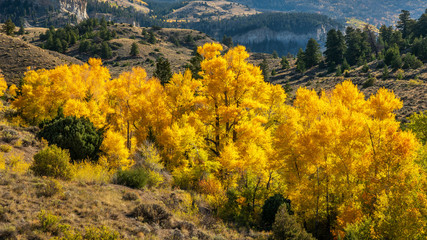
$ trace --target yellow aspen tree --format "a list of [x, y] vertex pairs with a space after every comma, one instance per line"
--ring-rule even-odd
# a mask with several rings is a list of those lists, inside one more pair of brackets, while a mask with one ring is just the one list
[[[394, 112], [403, 104], [390, 91], [383, 89], [366, 101], [363, 94], [349, 81], [345, 81], [330, 92], [324, 92], [319, 96], [313, 90], [299, 89], [294, 104], [295, 110], [283, 118], [283, 124], [277, 128], [275, 135], [275, 146], [278, 152], [277, 158], [282, 159], [283, 165], [280, 171], [286, 180], [290, 198], [301, 221], [315, 223], [307, 225], [310, 230], [316, 232], [334, 230], [334, 234], [344, 236], [346, 227], [365, 221], [368, 217], [372, 222], [373, 238], [378, 237], [395, 238], [397, 233], [395, 229], [404, 229], [410, 237], [414, 236], [425, 227], [420, 218], [425, 209], [425, 193], [420, 189], [426, 176], [414, 162], [418, 144], [412, 133], [401, 131], [398, 123], [394, 118]], [[403, 201], [399, 204], [414, 204], [409, 213], [399, 212], [398, 207], [385, 206], [391, 201]], [[391, 222], [387, 219], [389, 213], [399, 220]], [[331, 219], [333, 211], [338, 214], [336, 221]], [[318, 229], [320, 225], [328, 229]], [[418, 186], [412, 189], [407, 186]]]

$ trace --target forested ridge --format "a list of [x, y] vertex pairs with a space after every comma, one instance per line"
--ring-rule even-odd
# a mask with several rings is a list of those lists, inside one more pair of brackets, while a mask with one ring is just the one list
[[314, 12], [324, 14], [336, 18], [344, 18], [352, 17], [363, 20], [375, 25], [387, 24], [387, 25], [395, 23], [397, 19], [398, 12], [402, 9], [408, 10], [414, 13], [415, 17], [421, 15], [427, 6], [425, 2], [421, 0], [401, 1], [392, 0], [376, 1], [371, 0], [351, 1], [337, 1], [333, 0], [319, 1], [306, 1], [292, 0], [288, 1], [274, 0], [259, 1], [253, 0], [233, 0], [233, 1], [248, 5], [248, 6], [264, 10], [281, 11]]

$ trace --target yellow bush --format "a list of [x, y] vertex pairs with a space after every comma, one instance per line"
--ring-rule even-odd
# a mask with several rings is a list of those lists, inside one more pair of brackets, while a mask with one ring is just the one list
[[12, 154], [8, 156], [8, 158], [6, 162], [6, 169], [9, 171], [17, 172], [18, 173], [26, 173], [28, 170], [30, 166], [30, 164], [26, 162], [25, 161], [23, 155], [24, 154], [20, 154], [12, 153]]
[[12, 147], [12, 146], [6, 144], [2, 144], [1, 146], [0, 144], [0, 149], [1, 151], [6, 153], [11, 151]]
[[21, 148], [23, 146], [23, 142], [22, 139], [19, 139], [15, 142], [14, 147], [19, 148]]
[[88, 161], [84, 161], [82, 162], [73, 164], [72, 170], [74, 179], [78, 181], [94, 183], [94, 182], [101, 183], [105, 183], [110, 182], [111, 179], [114, 173], [114, 171], [113, 170], [109, 170], [108, 167], [97, 164]]
[[6, 170], [6, 164], [5, 160], [4, 155], [3, 153], [0, 153], [0, 170]]

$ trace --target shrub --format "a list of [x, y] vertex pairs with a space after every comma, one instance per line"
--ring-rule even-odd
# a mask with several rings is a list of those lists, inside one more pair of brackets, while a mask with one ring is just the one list
[[2, 137], [3, 141], [6, 141], [4, 142], [9, 143], [19, 138], [19, 135], [17, 131], [12, 129], [4, 129], [2, 133]]
[[12, 146], [6, 144], [2, 144], [1, 146], [0, 144], [0, 149], [1, 151], [6, 153], [11, 151], [12, 147]]
[[119, 170], [117, 173], [116, 178], [117, 184], [123, 185], [131, 188], [140, 189], [144, 188], [147, 184], [149, 177], [149, 175], [147, 171], [143, 168], [135, 168], [133, 169], [123, 170]]
[[85, 161], [78, 163], [74, 163], [72, 166], [73, 179], [81, 182], [92, 183], [106, 183], [110, 182], [114, 173], [115, 172], [110, 170], [109, 171], [108, 166], [105, 166], [90, 162], [86, 161]]
[[43, 126], [42, 130], [38, 133], [37, 137], [46, 139], [50, 144], [54, 144], [63, 149], [69, 149], [71, 160], [80, 160], [89, 158], [92, 160], [97, 160], [99, 149], [103, 140], [102, 135], [102, 131], [96, 129], [92, 123], [86, 118], [69, 117], [63, 118], [58, 118], [51, 121]]
[[6, 168], [10, 171], [16, 172], [19, 173], [26, 173], [29, 168], [30, 164], [26, 162], [25, 161], [23, 155], [23, 154], [12, 153], [12, 154], [8, 156], [6, 164]]
[[409, 53], [403, 57], [403, 68], [406, 69], [410, 68], [412, 69], [416, 69], [422, 66], [423, 65], [422, 61], [421, 61], [415, 56]]
[[399, 80], [402, 80], [404, 77], [404, 71], [402, 69], [398, 69], [400, 70], [397, 70], [396, 74], [396, 78]]
[[134, 201], [138, 199], [139, 198], [137, 194], [133, 192], [125, 192], [123, 195], [122, 199], [126, 201]]
[[70, 157], [68, 151], [60, 148], [54, 145], [52, 145], [42, 150], [35, 155], [34, 156], [34, 162], [30, 168], [34, 173], [35, 175], [42, 176], [48, 176], [56, 178], [60, 178], [66, 180], [71, 179], [72, 175], [72, 168], [70, 162]]
[[369, 67], [366, 62], [365, 62], [362, 68], [362, 72], [365, 73], [367, 73], [369, 71]]
[[83, 239], [92, 240], [102, 239], [109, 240], [115, 240], [120, 239], [120, 234], [116, 231], [115, 231], [104, 226], [99, 228], [93, 227], [89, 227], [84, 230], [86, 230], [84, 235], [83, 238]]
[[374, 77], [370, 77], [367, 81], [363, 83], [363, 88], [367, 88], [373, 86], [375, 84], [376, 80], [376, 78]]
[[288, 210], [286, 204], [282, 204], [279, 209], [275, 217], [275, 221], [272, 227], [273, 233], [273, 239], [278, 240], [296, 239], [303, 240], [314, 240], [311, 234], [307, 233], [296, 220], [296, 219], [293, 215], [289, 215]]
[[290, 200], [286, 199], [280, 194], [274, 194], [276, 195], [272, 196], [266, 200], [262, 208], [262, 212], [261, 217], [263, 223], [266, 230], [271, 230], [271, 228], [274, 222], [276, 214], [279, 208], [282, 204], [286, 204], [289, 213], [291, 214], [290, 209]]
[[62, 186], [57, 180], [53, 179], [48, 179], [42, 183], [38, 185], [37, 184], [37, 189], [36, 193], [38, 197], [43, 197], [41, 196], [47, 197], [51, 197], [57, 194], [61, 194], [63, 191]]
[[46, 210], [40, 210], [42, 211], [38, 214], [38, 218], [40, 223], [40, 227], [42, 232], [51, 232], [49, 233], [57, 234], [59, 231], [58, 224], [60, 220], [60, 218], [45, 211]]

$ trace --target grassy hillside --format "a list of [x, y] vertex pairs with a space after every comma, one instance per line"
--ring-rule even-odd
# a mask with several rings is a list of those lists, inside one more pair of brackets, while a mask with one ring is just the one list
[[[107, 59], [103, 59], [104, 64], [108, 66], [113, 76], [117, 76], [121, 72], [130, 70], [135, 66], [139, 66], [145, 68], [150, 76], [155, 68], [155, 62], [157, 58], [162, 57], [167, 58], [171, 64], [171, 70], [175, 72], [184, 71], [184, 67], [190, 59], [195, 48], [213, 40], [205, 34], [195, 30], [168, 28], [154, 28], [134, 27], [128, 24], [116, 24], [108, 26], [108, 31], [117, 33], [116, 37], [106, 41], [111, 48], [112, 52], [112, 57]], [[85, 39], [81, 39], [67, 49], [64, 54], [85, 62], [91, 57], [100, 57], [99, 48], [103, 40], [98, 37], [101, 30], [98, 28], [93, 31], [92, 37]], [[30, 33], [21, 37], [35, 45], [42, 47], [46, 41], [41, 41], [38, 34], [46, 31], [49, 29], [33, 28], [26, 29]], [[86, 40], [92, 42], [92, 48], [98, 49], [96, 53], [78, 51], [81, 42]], [[130, 56], [131, 47], [133, 43], [137, 44], [140, 53], [136, 56]], [[150, 34], [153, 34], [155, 42], [150, 44]]]
[[34, 69], [46, 68], [50, 69], [63, 64], [81, 64], [82, 62], [74, 58], [56, 52], [45, 50], [24, 41], [20, 39], [11, 37], [0, 32], [0, 67], [3, 71], [3, 75], [12, 83], [18, 83], [19, 79], [23, 77], [24, 72], [30, 67]]

